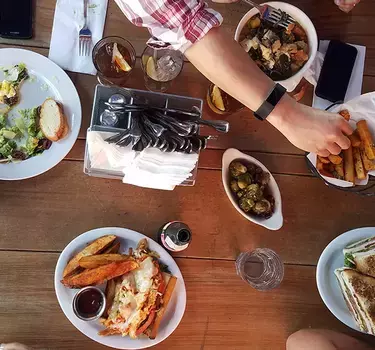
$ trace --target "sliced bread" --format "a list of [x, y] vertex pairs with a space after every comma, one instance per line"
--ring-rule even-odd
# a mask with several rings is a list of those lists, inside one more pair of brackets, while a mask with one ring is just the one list
[[45, 100], [41, 107], [40, 112], [39, 121], [40, 127], [42, 131], [46, 138], [52, 141], [57, 141], [61, 138], [65, 136], [68, 130], [66, 119], [63, 113], [62, 107], [54, 100], [49, 98]]

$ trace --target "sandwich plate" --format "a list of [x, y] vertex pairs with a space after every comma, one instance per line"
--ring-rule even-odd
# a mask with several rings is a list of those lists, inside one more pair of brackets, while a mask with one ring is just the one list
[[[144, 349], [156, 345], [168, 337], [178, 326], [184, 314], [186, 303], [186, 291], [184, 281], [181, 273], [176, 263], [170, 255], [157, 243], [144, 235], [128, 229], [113, 227], [99, 228], [83, 233], [68, 244], [61, 254], [58, 260], [55, 271], [55, 290], [59, 304], [65, 315], [74, 326], [84, 334], [93, 340], [104, 345], [118, 349]], [[83, 321], [77, 318], [73, 312], [72, 303], [73, 298], [77, 290], [73, 289], [69, 289], [62, 285], [60, 281], [62, 278], [64, 269], [71, 257], [81, 250], [90, 242], [100, 237], [108, 234], [112, 234], [116, 235], [121, 244], [120, 253], [126, 253], [130, 247], [135, 248], [141, 239], [146, 238], [149, 244], [150, 249], [157, 252], [160, 256], [160, 260], [169, 267], [171, 274], [178, 278], [171, 300], [163, 317], [157, 337], [153, 340], [146, 338], [133, 339], [117, 335], [109, 336], [99, 336], [98, 332], [104, 328], [99, 321]]]
[[344, 258], [343, 249], [350, 244], [363, 239], [375, 236], [375, 227], [366, 227], [352, 230], [342, 234], [329, 243], [322, 253], [318, 262], [316, 275], [317, 285], [321, 298], [332, 314], [342, 322], [353, 329], [360, 331], [360, 330], [353, 318], [346, 304], [336, 277], [334, 273], [335, 269], [339, 268], [344, 266]]
[[[0, 49], [0, 67], [7, 68], [20, 63], [24, 63], [31, 78], [23, 82], [20, 89], [20, 101], [9, 113], [9, 119], [11, 120], [19, 116], [17, 112], [20, 109], [27, 109], [36, 107], [42, 104], [46, 98], [52, 98], [61, 103], [62, 103], [69, 127], [69, 131], [66, 137], [58, 142], [54, 142], [49, 150], [44, 151], [41, 155], [33, 157], [21, 162], [13, 163], [0, 164], [0, 180], [18, 180], [25, 179], [39, 175], [47, 171], [56, 165], [66, 156], [73, 146], [78, 136], [81, 124], [81, 106], [79, 97], [76, 89], [69, 77], [62, 69], [49, 59], [41, 55], [31, 51], [21, 49], [9, 48], [4, 49]], [[4, 74], [0, 70], [0, 81], [4, 80]]]

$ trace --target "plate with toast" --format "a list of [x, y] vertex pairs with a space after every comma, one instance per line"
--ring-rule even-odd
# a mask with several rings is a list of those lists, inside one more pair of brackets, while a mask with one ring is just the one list
[[375, 335], [375, 324], [373, 316], [373, 312], [375, 305], [375, 227], [363, 227], [346, 232], [337, 237], [325, 248], [318, 261], [316, 277], [318, 289], [321, 297], [324, 303], [336, 318], [348, 326], [364, 333]]
[[20, 180], [34, 177], [47, 171], [56, 165], [66, 156], [73, 146], [77, 138], [80, 129], [82, 116], [80, 99], [76, 89], [68, 75], [56, 64], [44, 56], [28, 50], [12, 48], [0, 49], [0, 180]]
[[[184, 314], [186, 305], [186, 291], [183, 277], [175, 261], [158, 243], [139, 233], [125, 228], [108, 227], [95, 229], [82, 234], [69, 243], [59, 257], [55, 271], [55, 289], [58, 301], [65, 315], [76, 328], [91, 339], [104, 345], [118, 349], [142, 349], [156, 345], [172, 334], [179, 324]], [[97, 308], [89, 313], [82, 308], [83, 302], [91, 307], [95, 304]], [[95, 294], [95, 300], [90, 301], [91, 292]], [[85, 294], [86, 301], [79, 300]]]

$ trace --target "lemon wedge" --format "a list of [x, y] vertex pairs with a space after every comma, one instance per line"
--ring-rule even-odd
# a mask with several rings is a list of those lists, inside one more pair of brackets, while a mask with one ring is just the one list
[[118, 43], [114, 43], [113, 50], [112, 62], [116, 64], [122, 71], [127, 72], [131, 70], [132, 68], [124, 58], [123, 56], [118, 49], [117, 44]]

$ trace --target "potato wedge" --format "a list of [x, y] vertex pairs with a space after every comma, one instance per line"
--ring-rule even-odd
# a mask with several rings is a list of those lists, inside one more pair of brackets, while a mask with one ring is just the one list
[[334, 174], [336, 178], [343, 180], [344, 178], [344, 164], [342, 161], [340, 164], [336, 164], [335, 166], [335, 170]]
[[323, 164], [319, 158], [317, 158], [317, 162], [316, 167], [319, 171], [323, 169]]
[[359, 148], [353, 148], [353, 154], [354, 166], [356, 174], [356, 176], [359, 180], [363, 180], [366, 179], [366, 172], [364, 167], [363, 164]]
[[332, 154], [328, 156], [329, 161], [334, 164], [337, 165], [337, 164], [341, 164], [343, 160], [339, 155], [332, 155]]
[[165, 291], [163, 295], [163, 305], [159, 310], [157, 313], [154, 323], [152, 327], [151, 333], [149, 337], [151, 339], [155, 339], [163, 316], [166, 310], [172, 296], [174, 289], [176, 285], [177, 279], [175, 276], [171, 276]]
[[90, 269], [92, 269], [100, 266], [109, 264], [113, 262], [125, 261], [130, 259], [131, 258], [127, 255], [117, 254], [100, 254], [96, 255], [93, 255], [84, 257], [79, 260], [79, 266], [83, 268]]
[[362, 145], [359, 149], [360, 149], [360, 152], [364, 167], [366, 171], [375, 170], [375, 162], [369, 159], [366, 154], [365, 149]]
[[349, 111], [347, 110], [343, 110], [338, 113], [346, 120], [349, 121], [351, 117]]
[[355, 172], [354, 167], [353, 152], [353, 148], [351, 145], [348, 149], [343, 151], [344, 157], [344, 178], [345, 180], [353, 183], [354, 185], [355, 181]]
[[363, 144], [367, 156], [370, 160], [374, 160], [375, 158], [375, 152], [373, 147], [373, 143], [372, 136], [369, 130], [366, 120], [362, 120], [358, 122], [357, 121], [357, 126], [359, 135]]
[[354, 147], [360, 147], [361, 143], [361, 139], [360, 138], [357, 130], [356, 130], [350, 135], [348, 135], [349, 140], [350, 138], [351, 144]]
[[103, 336], [122, 335], [121, 334], [121, 332], [117, 330], [109, 328], [107, 328], [98, 332], [98, 335]]
[[72, 258], [67, 265], [64, 270], [63, 275], [64, 278], [73, 274], [79, 267], [79, 262], [83, 257], [97, 254], [105, 249], [116, 239], [116, 235], [107, 235], [99, 238], [94, 241], [87, 246], [81, 251]]
[[106, 307], [104, 312], [102, 316], [106, 318], [107, 318], [109, 314], [109, 310], [111, 309], [115, 296], [116, 292], [116, 279], [112, 279], [107, 282], [107, 283], [105, 291], [106, 299]]
[[93, 286], [98, 285], [114, 278], [122, 275], [126, 273], [139, 267], [138, 263], [132, 260], [126, 260], [128, 261], [113, 262], [109, 264], [86, 270], [76, 275], [67, 277], [62, 280], [61, 283], [70, 288], [80, 288], [88, 286]]
[[119, 252], [120, 246], [120, 242], [118, 241], [116, 242], [115, 240], [115, 242], [103, 251], [102, 254], [117, 254]]
[[318, 159], [324, 164], [329, 164], [330, 162], [330, 160], [328, 158], [319, 156], [318, 155]]

